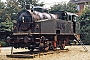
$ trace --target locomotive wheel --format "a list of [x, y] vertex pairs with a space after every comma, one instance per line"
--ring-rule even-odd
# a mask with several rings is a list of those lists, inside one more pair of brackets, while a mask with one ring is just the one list
[[61, 50], [65, 50], [64, 49], [63, 45], [61, 45], [59, 46]]
[[60, 48], [62, 51], [64, 49], [61, 45]]
[[32, 45], [31, 45], [27, 48], [31, 51], [35, 50], [34, 49], [34, 46]]
[[49, 45], [47, 44], [44, 45], [43, 43], [40, 43], [39, 48], [40, 51], [48, 51], [49, 49]]
[[64, 50], [65, 46], [66, 39], [62, 38], [61, 40], [60, 49], [63, 50]]
[[40, 43], [39, 48], [40, 51], [43, 51], [44, 49], [44, 44], [42, 43]]
[[49, 46], [50, 45], [46, 44], [45, 45], [44, 51], [48, 51], [49, 50]]
[[33, 48], [28, 47], [28, 50], [33, 51], [35, 49]]
[[52, 50], [54, 50], [54, 46], [52, 45], [50, 45], [49, 49]]

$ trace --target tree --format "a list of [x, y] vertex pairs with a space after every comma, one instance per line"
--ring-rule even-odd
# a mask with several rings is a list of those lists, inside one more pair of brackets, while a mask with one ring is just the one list
[[54, 6], [50, 8], [50, 11], [65, 11], [74, 13], [78, 12], [76, 8], [78, 7], [74, 4], [72, 3], [65, 4], [67, 3], [62, 3], [58, 4], [52, 5]]
[[85, 41], [86, 44], [90, 44], [90, 8], [87, 7], [83, 12], [83, 13], [80, 17], [79, 21], [81, 24], [81, 39]]
[[31, 4], [35, 6], [44, 6], [44, 2], [39, 3], [39, 0], [18, 0], [18, 1], [22, 8], [25, 8], [25, 3]]
[[[10, 0], [10, 1], [8, 0], [8, 2], [7, 3], [0, 2], [1, 4], [0, 5], [1, 7], [0, 7], [0, 32], [4, 31], [5, 32], [5, 31], [8, 31], [11, 32], [13, 30], [13, 23], [12, 23], [12, 20], [14, 19], [14, 15], [17, 14], [20, 9], [18, 6], [18, 3], [15, 1], [14, 0]], [[16, 13], [14, 14], [14, 13]], [[16, 17], [15, 18], [16, 18]]]
[[10, 33], [13, 29], [13, 24], [11, 20], [9, 18], [9, 16], [8, 16], [5, 21], [1, 22], [0, 23], [0, 32], [4, 32], [9, 31]]
[[4, 3], [2, 2], [0, 2], [0, 21], [3, 17], [3, 11], [5, 7]]
[[11, 20], [15, 20], [17, 18], [15, 17], [17, 14], [21, 9], [21, 6], [20, 8], [19, 4], [17, 0], [9, 0], [11, 1], [8, 0], [6, 4], [5, 13], [6, 15], [11, 17]]
[[74, 13], [78, 12], [77, 9], [77, 5], [72, 3], [68, 3], [66, 9], [66, 11]]

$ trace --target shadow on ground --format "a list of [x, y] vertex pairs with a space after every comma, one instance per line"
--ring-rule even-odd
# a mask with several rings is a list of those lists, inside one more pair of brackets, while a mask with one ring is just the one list
[[14, 52], [13, 54], [7, 55], [5, 56], [12, 58], [33, 58], [38, 55], [39, 51], [33, 51], [35, 52], [29, 51], [26, 51], [22, 52]]

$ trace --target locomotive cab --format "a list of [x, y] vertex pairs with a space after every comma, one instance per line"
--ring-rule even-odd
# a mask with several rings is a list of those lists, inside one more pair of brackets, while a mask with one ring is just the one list
[[[67, 14], [67, 21], [69, 21], [73, 22], [73, 33], [76, 33], [77, 31], [77, 29], [80, 29], [80, 24], [77, 22], [76, 22], [78, 19], [78, 15], [74, 13], [66, 12]], [[78, 27], [78, 28], [77, 28], [77, 27]]]

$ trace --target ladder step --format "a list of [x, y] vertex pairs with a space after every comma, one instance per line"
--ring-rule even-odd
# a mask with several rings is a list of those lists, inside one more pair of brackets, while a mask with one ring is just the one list
[[40, 38], [36, 38], [34, 39], [40, 40]]
[[82, 46], [87, 53], [88, 50], [85, 46], [83, 42], [80, 40], [77, 41], [82, 45]]
[[88, 50], [85, 46], [83, 42], [79, 39], [78, 39], [77, 35], [73, 35], [77, 38], [77, 40], [82, 46], [87, 53]]
[[39, 47], [35, 47], [35, 49], [39, 49]]

